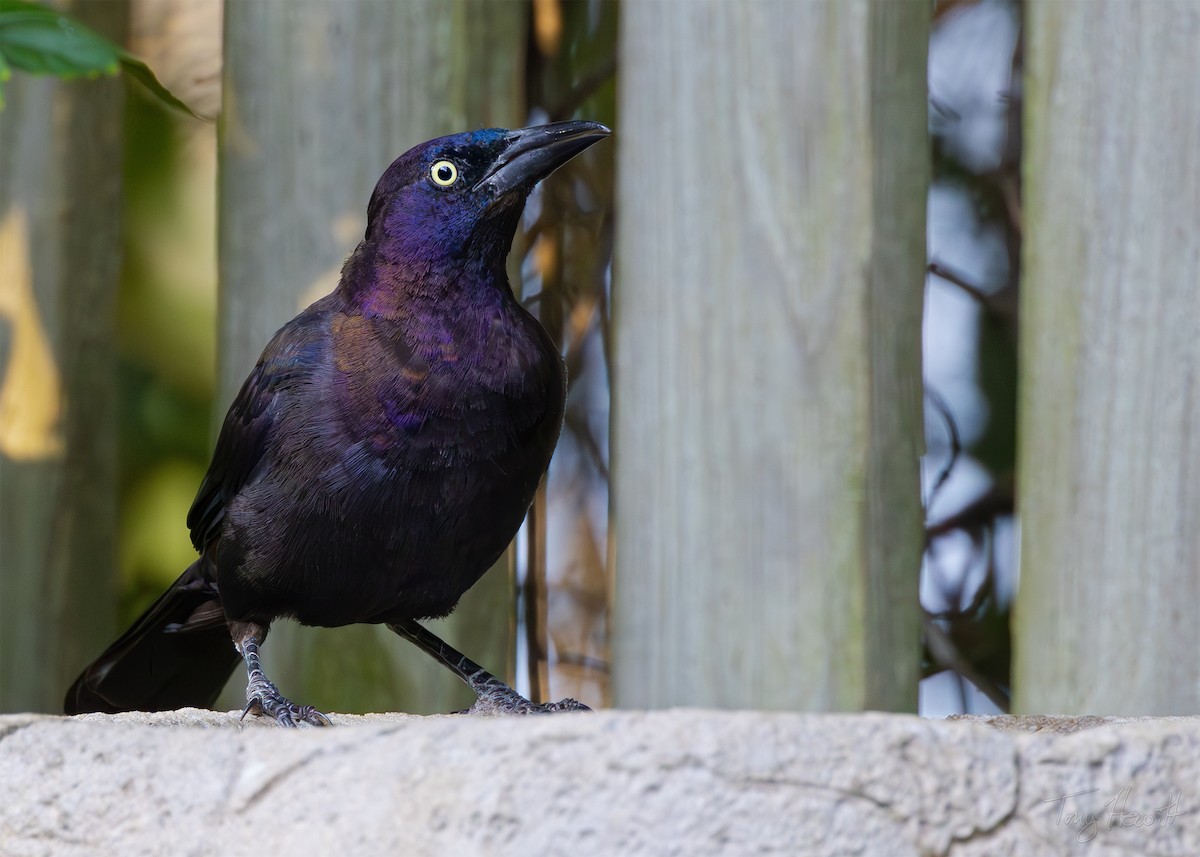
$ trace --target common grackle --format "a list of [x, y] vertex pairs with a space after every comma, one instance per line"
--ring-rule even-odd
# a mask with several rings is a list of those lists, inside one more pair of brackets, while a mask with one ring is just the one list
[[517, 130], [491, 129], [439, 138], [413, 148], [389, 166], [370, 199], [365, 237], [343, 266], [339, 286], [277, 331], [231, 406], [187, 521], [199, 557], [132, 627], [86, 668], [67, 693], [66, 713], [211, 706], [241, 656], [248, 672], [247, 711], [266, 715], [285, 726], [329, 723], [321, 712], [289, 702], [263, 673], [258, 652], [272, 621], [285, 616], [315, 627], [383, 622], [455, 671], [478, 695], [477, 707], [522, 713], [586, 708], [573, 700], [536, 706], [440, 640], [415, 620], [445, 615], [505, 550], [526, 513], [562, 428], [565, 394], [565, 366], [549, 335], [512, 295], [504, 264], [528, 193], [540, 179], [611, 132], [595, 122], [566, 122]]

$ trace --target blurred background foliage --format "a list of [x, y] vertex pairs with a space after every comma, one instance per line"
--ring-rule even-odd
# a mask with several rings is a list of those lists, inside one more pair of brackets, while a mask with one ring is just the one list
[[[120, 504], [119, 564], [123, 585], [119, 625], [129, 624], [195, 557], [183, 522], [211, 453], [216, 361], [216, 126], [166, 109], [162, 103], [143, 96], [126, 100], [124, 164], [126, 209], [117, 323], [119, 396]], [[134, 3], [130, 47], [147, 58], [169, 86], [206, 115], [215, 115], [219, 102], [220, 3]]]
[[926, 655], [920, 707], [927, 714], [1007, 711], [1010, 689], [1011, 636], [1008, 623], [1016, 585], [1014, 491], [1016, 456], [1017, 324], [1021, 237], [1020, 182], [1021, 122], [1021, 5], [1005, 0], [990, 2], [940, 2], [934, 9], [929, 52], [929, 108], [933, 171], [928, 203], [929, 271], [923, 327], [927, 449], [925, 473], [927, 550], [922, 572], [921, 600], [926, 614]]

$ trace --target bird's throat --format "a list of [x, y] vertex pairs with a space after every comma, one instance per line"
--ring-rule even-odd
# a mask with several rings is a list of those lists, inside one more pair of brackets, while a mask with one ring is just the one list
[[411, 261], [386, 254], [364, 242], [347, 261], [338, 287], [349, 304], [368, 317], [399, 321], [419, 317], [425, 319], [468, 316], [491, 312], [499, 304], [515, 301], [501, 257], [500, 265], [481, 263], [477, 257], [454, 258], [448, 257], [432, 261]]

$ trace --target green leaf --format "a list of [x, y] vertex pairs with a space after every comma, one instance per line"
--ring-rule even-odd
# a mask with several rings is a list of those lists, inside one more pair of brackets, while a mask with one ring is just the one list
[[140, 83], [151, 93], [165, 104], [203, 121], [214, 121], [210, 118], [197, 113], [184, 102], [168, 90], [157, 78], [145, 62], [126, 52], [122, 51], [119, 56], [120, 62], [125, 72]]
[[101, 36], [76, 21], [49, 8], [21, 0], [0, 0], [0, 56], [11, 67], [37, 74], [52, 74], [61, 78], [92, 77], [117, 74], [119, 68], [119, 49]]
[[[9, 78], [10, 66], [33, 74], [51, 74], [64, 79], [116, 74], [122, 69], [166, 105], [205, 121], [213, 121], [198, 114], [166, 88], [143, 61], [135, 57], [75, 20], [48, 7], [23, 0], [0, 0], [0, 84]], [[0, 109], [4, 103], [0, 92]]]

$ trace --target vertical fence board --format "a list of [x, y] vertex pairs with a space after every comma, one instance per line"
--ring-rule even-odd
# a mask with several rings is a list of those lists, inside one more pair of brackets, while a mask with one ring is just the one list
[[1015, 612], [1014, 709], [1021, 711], [1109, 714], [1179, 714], [1200, 712], [1200, 362], [1200, 34], [1200, 5], [1183, 0], [1153, 3], [1089, 2], [1028, 4], [1025, 92], [1025, 237], [1022, 282], [1019, 453], [1021, 577]]
[[[116, 625], [116, 448], [115, 311], [121, 248], [123, 81], [119, 79], [63, 82], [16, 73], [5, 85], [6, 105], [0, 121], [0, 523], [0, 711], [60, 711], [66, 687], [89, 657], [102, 647]], [[118, 0], [70, 6], [82, 22], [120, 44], [128, 27], [128, 3]]]
[[[288, 2], [227, 2], [224, 106], [220, 137], [220, 415], [273, 332], [300, 308], [334, 287], [342, 261], [362, 236], [368, 197], [379, 175], [396, 156], [424, 139], [473, 127], [520, 124], [527, 11], [523, 4], [456, 0], [452, 2]], [[332, 630], [300, 630], [281, 621], [263, 651], [267, 667], [284, 692], [301, 701], [342, 711], [402, 708], [415, 711], [440, 711], [470, 703], [471, 694], [448, 672], [382, 628], [356, 627]], [[500, 672], [505, 668], [510, 639], [511, 585], [502, 562], [465, 597], [456, 614], [434, 628], [477, 660]], [[245, 680], [237, 675], [225, 695], [228, 704], [237, 704]]]
[[618, 227], [614, 284], [614, 697], [621, 706], [699, 705], [807, 709], [915, 709], [919, 642], [917, 586], [922, 544], [918, 465], [922, 441], [919, 326], [924, 266], [924, 203], [928, 180], [925, 71], [928, 8], [922, 3], [629, 3], [622, 12], [618, 145]]

